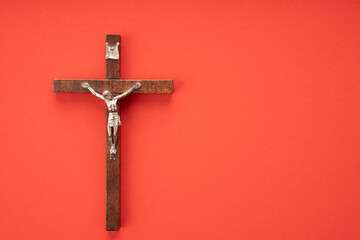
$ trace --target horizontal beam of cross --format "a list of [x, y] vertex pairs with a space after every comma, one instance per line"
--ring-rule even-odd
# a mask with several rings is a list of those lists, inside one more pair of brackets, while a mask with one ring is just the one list
[[102, 92], [106, 90], [115, 93], [120, 93], [124, 92], [134, 85], [136, 82], [140, 82], [143, 85], [132, 93], [173, 93], [173, 80], [134, 80], [112, 79], [65, 79], [57, 79], [53, 81], [53, 92], [90, 92], [86, 89], [82, 88], [82, 83], [87, 82], [98, 92]]

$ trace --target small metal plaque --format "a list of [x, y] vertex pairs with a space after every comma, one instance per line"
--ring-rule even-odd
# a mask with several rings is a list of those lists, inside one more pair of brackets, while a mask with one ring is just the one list
[[118, 45], [119, 47], [119, 43], [118, 41], [115, 45], [111, 45], [108, 43], [106, 43], [106, 59], [112, 59], [119, 60], [119, 50]]

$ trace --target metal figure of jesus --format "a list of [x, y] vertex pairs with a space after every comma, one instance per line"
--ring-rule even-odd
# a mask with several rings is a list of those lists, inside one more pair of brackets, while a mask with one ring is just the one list
[[107, 106], [109, 113], [107, 127], [108, 136], [111, 144], [110, 153], [110, 157], [111, 159], [115, 159], [116, 153], [116, 143], [117, 139], [116, 139], [118, 127], [122, 124], [121, 123], [120, 117], [117, 111], [117, 101], [125, 97], [131, 93], [136, 89], [140, 88], [142, 84], [138, 83], [137, 83], [129, 89], [123, 93], [114, 97], [111, 93], [110, 91], [105, 90], [102, 94], [102, 95], [98, 93], [86, 82], [82, 83], [82, 87], [88, 89], [92, 94], [100, 99], [104, 100]]

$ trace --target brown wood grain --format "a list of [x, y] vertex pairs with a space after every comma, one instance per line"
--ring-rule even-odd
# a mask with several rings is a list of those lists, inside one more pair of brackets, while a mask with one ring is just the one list
[[[120, 226], [120, 155], [120, 150], [119, 146], [120, 142], [120, 136], [121, 126], [118, 126], [117, 139], [116, 147], [117, 151], [115, 159], [110, 159], [110, 147], [111, 145], [108, 137], [107, 128], [105, 132], [106, 134], [106, 231], [118, 231]], [[106, 78], [120, 78], [120, 67], [119, 60], [107, 59], [106, 62]], [[106, 35], [106, 41], [111, 45], [115, 44], [118, 42], [120, 43], [120, 35]], [[106, 125], [107, 127], [108, 115], [108, 110], [106, 109]], [[120, 101], [118, 101], [118, 111], [120, 116]], [[103, 82], [108, 82], [111, 80], [106, 80]], [[120, 52], [120, 44], [119, 46], [119, 54]]]
[[143, 85], [132, 93], [173, 93], [173, 80], [136, 80], [110, 79], [112, 80], [104, 79], [57, 79], [53, 81], [53, 92], [77, 92], [90, 93], [87, 89], [82, 88], [81, 85], [84, 82], [88, 82], [96, 91], [101, 93], [105, 90], [116, 93], [121, 93], [127, 90], [131, 87], [137, 82], [139, 82]]

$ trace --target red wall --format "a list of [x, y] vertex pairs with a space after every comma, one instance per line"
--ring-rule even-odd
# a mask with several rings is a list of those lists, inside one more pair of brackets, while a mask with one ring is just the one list
[[[360, 147], [360, 6], [359, 1], [253, 1], [219, 0], [178, 1], [174, 0], [84, 1], [4, 1], [0, 1], [0, 79], [1, 83], [0, 106], [0, 239], [122, 239], [153, 239], [157, 240], [214, 239], [307, 239], [360, 239]], [[89, 94], [56, 94], [52, 92], [52, 78], [105, 78], [105, 36], [108, 32], [122, 35], [122, 78], [174, 78], [175, 93], [171, 95], [133, 95], [122, 102], [121, 216], [122, 226], [119, 232], [105, 232], [105, 104]]]

